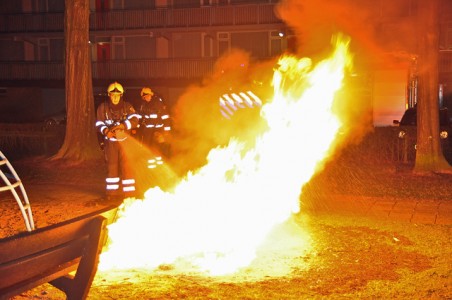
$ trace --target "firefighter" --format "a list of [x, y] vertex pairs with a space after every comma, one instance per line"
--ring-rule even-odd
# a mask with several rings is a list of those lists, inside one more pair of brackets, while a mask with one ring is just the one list
[[139, 107], [138, 112], [141, 116], [140, 123], [140, 127], [138, 131], [138, 138], [141, 142], [143, 146], [147, 147], [152, 153], [151, 157], [148, 157], [145, 163], [148, 169], [154, 169], [163, 163], [164, 157], [168, 157], [170, 155], [169, 142], [169, 134], [171, 130], [171, 122], [169, 114], [165, 104], [161, 98], [155, 94], [153, 90], [148, 87], [143, 87], [140, 94], [142, 99], [141, 105]]
[[135, 197], [135, 181], [133, 173], [127, 162], [126, 152], [130, 142], [129, 132], [138, 127], [140, 117], [135, 111], [134, 107], [123, 99], [124, 90], [122, 85], [118, 82], [114, 82], [109, 85], [107, 89], [109, 100], [100, 104], [97, 110], [97, 117], [96, 128], [103, 138], [104, 145], [103, 149], [107, 166], [106, 189], [106, 195], [108, 200], [121, 200], [128, 197]]

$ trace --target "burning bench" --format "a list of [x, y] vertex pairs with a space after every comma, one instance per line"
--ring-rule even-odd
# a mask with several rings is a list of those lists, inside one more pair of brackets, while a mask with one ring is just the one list
[[45, 283], [49, 283], [65, 293], [68, 299], [85, 299], [88, 293], [97, 270], [98, 258], [106, 239], [106, 225], [113, 219], [116, 212], [116, 207], [106, 207], [106, 208], [66, 221], [29, 232], [24, 232], [17, 235], [0, 240], [0, 300], [7, 299]]

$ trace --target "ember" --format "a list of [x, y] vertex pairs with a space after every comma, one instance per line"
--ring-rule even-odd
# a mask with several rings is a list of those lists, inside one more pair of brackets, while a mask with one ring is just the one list
[[[294, 56], [281, 56], [273, 75], [274, 97], [261, 107], [261, 114], [268, 124], [268, 130], [255, 138], [253, 150], [246, 148], [242, 142], [232, 139], [226, 147], [219, 147], [210, 151], [207, 165], [189, 173], [171, 192], [165, 192], [158, 188], [149, 189], [144, 200], [128, 199], [122, 204], [118, 220], [109, 227], [110, 243], [106, 252], [101, 255], [100, 269], [155, 268], [169, 263], [185, 270], [205, 272], [211, 275], [234, 273], [251, 264], [264, 245], [271, 245], [270, 234], [274, 228], [290, 219], [291, 215], [298, 212], [301, 187], [321, 168], [322, 164], [332, 153], [341, 123], [331, 110], [335, 94], [341, 87], [344, 71], [351, 63], [347, 40], [338, 39], [331, 57], [315, 65], [307, 58], [300, 59]], [[298, 248], [305, 251], [309, 250], [309, 235], [301, 235], [306, 237]]]

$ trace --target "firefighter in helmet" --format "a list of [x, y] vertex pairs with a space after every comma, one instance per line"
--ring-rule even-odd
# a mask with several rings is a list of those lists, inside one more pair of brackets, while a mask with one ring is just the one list
[[118, 82], [114, 82], [109, 85], [107, 89], [109, 100], [100, 104], [97, 110], [96, 123], [96, 127], [98, 131], [102, 136], [104, 144], [103, 149], [107, 165], [106, 192], [107, 199], [112, 200], [121, 200], [128, 197], [135, 197], [135, 181], [133, 173], [127, 162], [126, 151], [131, 146], [128, 132], [133, 129], [138, 127], [140, 117], [135, 111], [134, 107], [123, 99], [124, 89], [122, 85]]
[[140, 123], [140, 127], [138, 131], [138, 138], [144, 146], [151, 150], [153, 154], [149, 157], [145, 163], [148, 169], [154, 169], [163, 163], [164, 157], [168, 157], [170, 153], [169, 144], [169, 133], [171, 130], [171, 120], [166, 106], [161, 97], [157, 96], [152, 89], [148, 87], [143, 87], [140, 94], [142, 99], [141, 105], [139, 107], [138, 112], [141, 116]]

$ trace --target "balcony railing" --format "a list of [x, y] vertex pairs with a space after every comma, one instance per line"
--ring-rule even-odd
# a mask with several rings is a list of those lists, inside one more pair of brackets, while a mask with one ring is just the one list
[[[92, 62], [92, 79], [164, 79], [172, 80], [183, 79], [196, 80], [204, 77], [212, 72], [215, 63], [215, 59], [155, 59], [151, 60], [114, 60], [103, 62]], [[65, 76], [65, 66], [63, 62], [0, 62], [0, 80], [62, 80]], [[439, 73], [452, 73], [452, 51], [440, 51], [439, 60]]]
[[65, 67], [63, 63], [43, 62], [0, 62], [0, 80], [40, 80], [44, 79], [51, 80], [56, 80], [64, 78], [65, 74]]
[[[179, 79], [199, 79], [210, 73], [213, 69], [215, 59], [159, 59], [157, 60], [129, 60], [119, 61], [97, 62], [92, 62], [92, 73], [93, 79], [166, 79], [170, 80]], [[64, 63], [44, 62], [2, 62], [0, 65], [0, 80], [62, 80], [65, 76], [65, 67]]]
[[275, 4], [267, 4], [265, 5], [225, 6], [206, 7], [191, 9], [174, 9], [152, 10], [130, 11], [113, 11], [106, 13], [95, 13], [91, 15], [90, 22], [90, 30], [114, 30], [152, 28], [168, 28], [187, 27], [210, 26], [256, 25], [281, 23], [281, 20], [277, 18], [274, 12]]
[[48, 13], [44, 14], [9, 14], [3, 15], [0, 19], [0, 33], [32, 32], [63, 32], [64, 26], [64, 14], [60, 13]]
[[212, 72], [215, 60], [211, 59], [205, 60], [207, 59], [160, 59], [156, 60], [135, 60], [100, 62], [93, 63], [92, 68], [93, 79], [111, 79], [113, 78], [124, 79], [199, 79]]
[[[90, 14], [90, 31], [107, 30], [141, 29], [164, 28], [191, 27], [206, 26], [228, 26], [273, 24], [282, 23], [282, 21], [276, 17], [274, 10], [276, 4], [255, 4], [251, 5], [241, 5], [221, 6], [181, 9], [126, 10], [102, 12], [94, 12]], [[44, 14], [4, 14], [0, 19], [0, 33], [39, 32], [63, 32], [64, 26], [64, 13], [46, 13]]]

